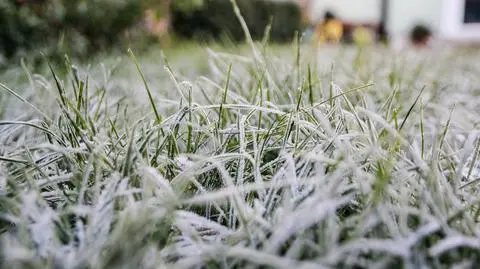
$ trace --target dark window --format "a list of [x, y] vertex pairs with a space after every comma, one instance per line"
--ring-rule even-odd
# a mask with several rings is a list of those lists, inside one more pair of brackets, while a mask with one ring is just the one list
[[480, 23], [480, 0], [465, 0], [465, 8], [464, 19], [464, 23]]

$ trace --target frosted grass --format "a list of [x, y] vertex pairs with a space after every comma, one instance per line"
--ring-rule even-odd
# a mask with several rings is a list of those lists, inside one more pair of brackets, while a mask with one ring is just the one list
[[[15, 67], [1, 75], [0, 108], [0, 216], [1, 267], [9, 268], [466, 268], [479, 262], [479, 167], [480, 69], [478, 52], [455, 48], [396, 51], [381, 47], [358, 49], [353, 47], [316, 49], [308, 46], [265, 47], [252, 43], [249, 47], [228, 51], [222, 49], [190, 50], [163, 61], [159, 51], [138, 58], [144, 82], [130, 56], [106, 58], [103, 63], [90, 66], [53, 70], [59, 79], [58, 86], [48, 68], [31, 75], [27, 68]], [[196, 61], [184, 55], [195, 55]], [[250, 46], [256, 47], [254, 56]]]

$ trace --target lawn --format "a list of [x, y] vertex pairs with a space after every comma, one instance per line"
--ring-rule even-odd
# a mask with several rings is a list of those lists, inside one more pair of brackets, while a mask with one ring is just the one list
[[187, 45], [164, 51], [155, 48], [142, 54], [131, 52], [94, 58], [88, 64], [78, 64], [73, 60], [32, 69], [27, 61], [14, 64], [0, 74], [0, 268], [381, 268], [471, 268], [480, 263], [479, 189], [480, 185], [480, 51], [451, 47], [397, 50], [381, 47], [313, 47], [304, 44], [266, 46], [256, 43], [235, 48]]

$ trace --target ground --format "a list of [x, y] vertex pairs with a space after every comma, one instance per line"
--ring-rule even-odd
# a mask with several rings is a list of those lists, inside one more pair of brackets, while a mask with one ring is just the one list
[[447, 47], [419, 50], [395, 50], [382, 47], [312, 47], [308, 45], [274, 45], [248, 44], [237, 48], [182, 46], [162, 52], [156, 49], [141, 55], [130, 52], [93, 59], [90, 66], [73, 63], [66, 69], [57, 65], [32, 71], [29, 66], [13, 65], [0, 75], [0, 235], [2, 268], [455, 268], [469, 268], [480, 262], [478, 187], [479, 183], [480, 53], [474, 50]]

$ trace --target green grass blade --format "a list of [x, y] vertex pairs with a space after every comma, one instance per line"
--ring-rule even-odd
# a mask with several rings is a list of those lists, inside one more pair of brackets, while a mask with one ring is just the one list
[[420, 98], [422, 94], [426, 87], [427, 86], [423, 86], [420, 92], [417, 96], [414, 102], [410, 107], [405, 117], [400, 126], [399, 130], [401, 130], [404, 126], [406, 122], [414, 108], [416, 104]]
[[136, 57], [131, 49], [127, 49], [131, 57], [134, 62], [138, 72], [139, 72], [149, 99], [150, 103], [154, 113], [157, 125], [158, 124], [160, 124], [162, 120], [160, 115], [158, 111], [154, 100], [149, 86], [144, 75], [139, 63]]

